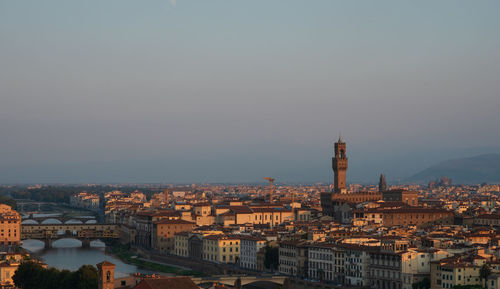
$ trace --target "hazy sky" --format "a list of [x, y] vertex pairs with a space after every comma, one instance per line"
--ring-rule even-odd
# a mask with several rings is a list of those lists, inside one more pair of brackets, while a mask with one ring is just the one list
[[219, 182], [260, 181], [263, 176], [274, 176], [279, 181], [330, 181], [332, 147], [340, 132], [348, 144], [349, 181], [376, 181], [380, 172], [385, 172], [390, 180], [407, 177], [435, 162], [450, 158], [500, 151], [500, 1], [401, 1], [267, 1], [211, 1], [46, 0], [20, 1], [0, 0], [0, 182]]

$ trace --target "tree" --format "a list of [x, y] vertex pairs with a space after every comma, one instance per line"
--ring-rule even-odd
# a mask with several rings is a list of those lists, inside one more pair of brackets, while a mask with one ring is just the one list
[[482, 283], [484, 287], [486, 287], [486, 283], [488, 278], [491, 273], [491, 270], [488, 264], [485, 263], [481, 268], [480, 271], [480, 277], [483, 282]]
[[93, 265], [85, 265], [81, 267], [75, 272], [64, 270], [61, 271], [54, 268], [45, 269], [37, 263], [30, 261], [21, 263], [13, 277], [14, 284], [21, 289], [66, 289], [70, 288], [77, 289], [98, 289], [98, 271]]
[[22, 289], [27, 289], [38, 288], [40, 284], [38, 278], [39, 278], [39, 274], [43, 269], [38, 263], [32, 262], [22, 262], [18, 268], [12, 278], [16, 286]]
[[430, 280], [427, 276], [420, 281], [412, 284], [412, 288], [415, 289], [429, 289], [431, 287]]
[[68, 270], [64, 270], [60, 272], [59, 276], [59, 280], [61, 280], [56, 284], [58, 284], [57, 289], [71, 288], [75, 288], [76, 286], [75, 274], [72, 272]]
[[265, 257], [264, 264], [266, 268], [271, 269], [277, 269], [279, 265], [279, 248], [277, 247], [266, 246], [265, 249]]
[[76, 289], [93, 289], [98, 287], [98, 272], [96, 268], [94, 266], [90, 265], [85, 265], [81, 267], [80, 267], [78, 271], [74, 272], [76, 273]]
[[15, 200], [6, 196], [0, 196], [0, 204], [4, 204], [8, 205], [13, 209], [15, 210], [17, 206], [17, 204]]

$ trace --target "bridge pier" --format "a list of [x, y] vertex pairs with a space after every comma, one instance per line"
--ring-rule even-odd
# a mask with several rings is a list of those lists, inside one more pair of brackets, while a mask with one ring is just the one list
[[90, 248], [90, 246], [91, 240], [86, 238], [81, 240], [82, 244], [82, 247], [85, 248]]
[[46, 239], [44, 242], [44, 248], [46, 249], [50, 249], [52, 248], [52, 244], [53, 240], [51, 239]]

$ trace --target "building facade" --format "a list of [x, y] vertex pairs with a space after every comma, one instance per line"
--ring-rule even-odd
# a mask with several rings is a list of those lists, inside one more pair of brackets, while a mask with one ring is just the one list
[[244, 268], [253, 270], [257, 270], [258, 268], [257, 256], [259, 251], [263, 250], [267, 243], [266, 239], [257, 237], [247, 236], [241, 236], [241, 241], [240, 246], [241, 250], [240, 255], [240, 266]]
[[20, 244], [21, 236], [21, 218], [20, 214], [9, 206], [4, 204], [0, 204], [0, 246], [7, 246], [16, 245]]

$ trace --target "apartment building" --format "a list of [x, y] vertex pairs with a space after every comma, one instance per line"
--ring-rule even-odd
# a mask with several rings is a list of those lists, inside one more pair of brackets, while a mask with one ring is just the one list
[[174, 254], [178, 256], [184, 257], [188, 257], [189, 255], [189, 239], [190, 233], [188, 232], [179, 232], [181, 233], [176, 233], [174, 236]]
[[241, 240], [240, 247], [241, 250], [240, 255], [240, 260], [239, 265], [244, 268], [254, 270], [258, 270], [258, 263], [257, 258], [258, 252], [262, 250], [266, 245], [267, 241], [265, 238], [249, 236], [240, 236]]
[[431, 289], [452, 288], [458, 285], [482, 285], [480, 273], [481, 268], [486, 262], [486, 258], [476, 255], [466, 254], [464, 255], [458, 255], [431, 262], [431, 270], [430, 274], [431, 278]]
[[334, 281], [336, 276], [334, 270], [335, 270], [334, 261], [334, 253], [335, 245], [326, 243], [317, 243], [306, 246], [308, 247], [308, 277], [312, 279], [323, 281]]
[[207, 261], [218, 263], [237, 263], [240, 258], [240, 236], [232, 235], [225, 235], [221, 234], [219, 235], [209, 235], [203, 237], [203, 259]]
[[402, 256], [408, 249], [408, 244], [406, 240], [392, 239], [381, 241], [381, 247], [377, 250], [370, 252], [370, 262], [369, 266], [370, 270], [369, 279], [370, 286], [373, 288], [386, 289], [402, 289], [402, 280], [401, 276], [402, 270]]
[[305, 241], [301, 240], [294, 240], [290, 241], [283, 241], [279, 243], [279, 272], [282, 274], [303, 277], [303, 278], [307, 277], [308, 271], [308, 248]]
[[21, 218], [20, 214], [9, 206], [4, 204], [0, 204], [0, 246], [5, 246], [16, 245], [20, 244], [21, 236]]
[[[163, 253], [175, 253], [175, 241], [174, 237], [176, 233], [184, 232], [188, 232], [192, 230], [196, 224], [180, 219], [175, 220], [165, 219], [154, 222], [153, 231], [153, 248]], [[184, 251], [187, 252], [187, 249]]]
[[369, 286], [369, 278], [370, 252], [378, 249], [378, 247], [372, 247], [353, 244], [343, 244], [342, 246], [345, 257], [345, 280], [343, 283], [349, 286], [355, 286], [360, 287]]

